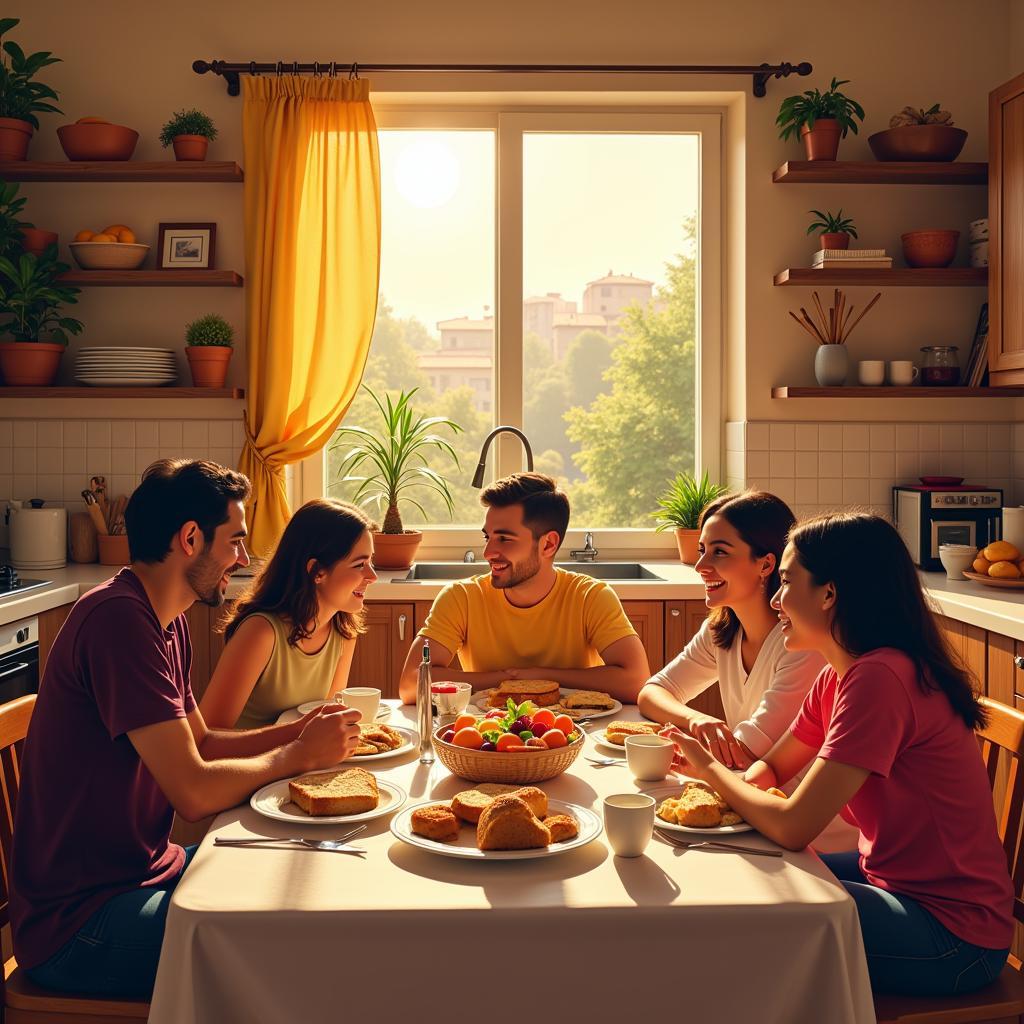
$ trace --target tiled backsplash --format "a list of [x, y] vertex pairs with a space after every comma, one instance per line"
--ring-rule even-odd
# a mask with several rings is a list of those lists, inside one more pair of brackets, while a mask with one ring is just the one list
[[891, 487], [897, 483], [914, 483], [921, 474], [962, 475], [970, 482], [1003, 488], [1005, 503], [1024, 503], [1024, 423], [798, 423], [794, 422], [729, 422], [726, 427], [726, 476], [729, 487], [756, 486], [768, 489], [789, 503], [797, 516], [805, 516], [832, 509], [859, 506], [889, 517], [891, 508]]
[[235, 466], [245, 437], [241, 418], [201, 420], [22, 420], [0, 420], [0, 504], [9, 498], [24, 499], [37, 497], [76, 510], [84, 508], [80, 492], [87, 487], [90, 475], [105, 475], [110, 497], [132, 492], [143, 469], [161, 457], [204, 457], [229, 466]]

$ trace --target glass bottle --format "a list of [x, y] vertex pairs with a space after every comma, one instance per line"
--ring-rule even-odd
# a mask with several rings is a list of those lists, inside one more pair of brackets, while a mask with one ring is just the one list
[[960, 371], [957, 360], [958, 346], [925, 346], [920, 349], [925, 356], [920, 373], [922, 386], [954, 386], [959, 383]]
[[422, 652], [422, 658], [418, 673], [416, 700], [419, 741], [419, 763], [428, 765], [434, 763], [435, 757], [432, 741], [433, 722], [432, 711], [430, 657], [429, 640], [424, 637]]

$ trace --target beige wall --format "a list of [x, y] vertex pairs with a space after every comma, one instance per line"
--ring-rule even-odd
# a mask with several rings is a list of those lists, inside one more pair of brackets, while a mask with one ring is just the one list
[[[766, 100], [751, 100], [747, 81], [686, 79], [680, 87], [743, 90], [707, 98], [711, 105], [729, 103], [726, 137], [736, 141], [729, 165], [737, 204], [728, 213], [726, 266], [733, 269], [726, 312], [730, 359], [725, 386], [728, 419], [791, 420], [829, 418], [825, 404], [771, 401], [771, 384], [811, 382], [811, 343], [785, 314], [810, 299], [805, 290], [772, 288], [774, 271], [807, 262], [812, 248], [804, 234], [808, 208], [841, 206], [858, 221], [863, 244], [884, 246], [898, 255], [900, 231], [929, 226], [960, 227], [986, 212], [985, 189], [772, 186], [771, 171], [781, 161], [801, 155], [797, 144], [780, 142], [773, 123], [780, 99], [801, 87], [826, 85], [830, 75], [853, 79], [849, 90], [868, 110], [863, 134], [843, 142], [843, 158], [868, 158], [867, 133], [886, 127], [889, 115], [903, 105], [941, 101], [970, 133], [964, 159], [985, 159], [987, 92], [1024, 63], [1024, 17], [1019, 0], [861, 0], [855, 5], [817, 2], [638, 0], [627, 8], [609, 0], [522, 0], [516, 5], [388, 0], [360, 4], [184, 1], [157, 9], [121, 0], [98, 0], [90, 4], [13, 2], [8, 12], [23, 19], [16, 36], [27, 49], [48, 48], [66, 60], [50, 74], [68, 118], [101, 115], [140, 128], [139, 159], [161, 158], [156, 131], [171, 110], [196, 104], [211, 113], [222, 131], [210, 157], [241, 159], [240, 100], [228, 98], [221, 80], [193, 75], [189, 65], [195, 58], [299, 58], [473, 62], [740, 63], [812, 60], [814, 77], [770, 83]], [[157, 221], [217, 221], [219, 266], [242, 269], [241, 188], [227, 185], [39, 185], [26, 187], [34, 221], [57, 228], [65, 241], [77, 228], [123, 220], [154, 241]], [[243, 303], [240, 291], [128, 289], [85, 292], [80, 307], [89, 343], [142, 341], [175, 344], [187, 319], [210, 310], [222, 313], [242, 329]], [[912, 357], [923, 343], [969, 343], [983, 293], [972, 289], [890, 289], [853, 340], [853, 358]], [[1017, 413], [1014, 402], [918, 402], [885, 409], [882, 402], [844, 401], [842, 419], [1000, 419]], [[54, 118], [47, 118], [31, 153], [38, 159], [59, 159]], [[404, 80], [379, 76], [374, 89], [401, 88]], [[589, 79], [589, 88], [626, 86], [625, 78], [604, 83]], [[231, 380], [244, 382], [242, 359], [236, 359]], [[745, 226], [746, 266], [736, 259]], [[664, 88], [666, 84], [645, 78], [636, 88]], [[404, 87], [423, 88], [424, 80], [405, 78]], [[520, 78], [516, 86], [533, 89], [538, 83]], [[503, 87], [491, 77], [481, 87]]]

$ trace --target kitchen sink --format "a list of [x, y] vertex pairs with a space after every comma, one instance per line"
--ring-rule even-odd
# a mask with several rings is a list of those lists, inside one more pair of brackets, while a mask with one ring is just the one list
[[[663, 581], [663, 577], [658, 576], [638, 563], [598, 562], [593, 563], [579, 562], [556, 563], [557, 567], [603, 580]], [[396, 578], [391, 582], [440, 581], [464, 579], [490, 572], [485, 561], [469, 563], [458, 562], [454, 563], [416, 563], [405, 576]]]

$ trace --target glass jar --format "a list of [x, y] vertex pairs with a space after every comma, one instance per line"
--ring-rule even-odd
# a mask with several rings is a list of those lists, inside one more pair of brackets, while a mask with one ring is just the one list
[[960, 371], [957, 360], [958, 346], [925, 346], [920, 350], [924, 355], [924, 361], [920, 372], [922, 386], [954, 386], [959, 383]]

